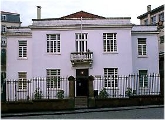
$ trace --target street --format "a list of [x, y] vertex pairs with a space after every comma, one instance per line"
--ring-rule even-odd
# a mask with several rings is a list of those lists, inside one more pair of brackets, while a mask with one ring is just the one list
[[7, 117], [1, 118], [4, 119], [164, 119], [164, 108], [162, 107], [160, 108], [153, 108], [137, 109], [127, 110], [111, 111], [106, 111], [100, 112], [102, 111], [96, 112], [79, 113], [63, 114], [62, 114], [56, 115], [58, 114], [45, 115], [41, 115], [25, 116], [21, 116]]

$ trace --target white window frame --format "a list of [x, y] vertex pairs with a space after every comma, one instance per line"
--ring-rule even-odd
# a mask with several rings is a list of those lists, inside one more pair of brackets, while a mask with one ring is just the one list
[[[117, 33], [103, 33], [103, 52], [106, 53], [117, 53]], [[113, 37], [110, 37], [111, 36]]]
[[[148, 78], [147, 74], [148, 74], [148, 70], [143, 70], [139, 70], [139, 87], [142, 88], [148, 88]], [[141, 72], [145, 72], [144, 71], [146, 72], [146, 74], [141, 74]]]
[[[138, 50], [138, 56], [141, 57], [146, 57], [147, 55], [147, 42], [146, 38], [138, 38], [138, 48], [137, 46]], [[140, 55], [140, 53], [141, 53], [141, 54]]]
[[21, 59], [27, 59], [27, 53], [28, 47], [27, 49], [28, 44], [27, 40], [19, 40], [18, 43], [18, 58]]
[[118, 89], [118, 68], [104, 68], [104, 87], [110, 89]]
[[61, 54], [61, 45], [60, 34], [47, 34], [47, 53], [50, 54]]
[[61, 80], [60, 74], [61, 70], [59, 69], [46, 69], [47, 74], [46, 72], [47, 76], [47, 89], [60, 89], [61, 88], [61, 84], [60, 81], [61, 83], [60, 78]]
[[6, 19], [6, 15], [2, 15], [2, 16], [1, 20], [4, 21], [8, 20]]
[[18, 90], [26, 90], [27, 88], [27, 72], [18, 72]]
[[88, 50], [87, 46], [88, 34], [86, 33], [77, 33], [75, 34], [76, 42], [76, 52], [87, 52], [87, 48]]
[[6, 32], [7, 29], [5, 25], [2, 25], [2, 32]]

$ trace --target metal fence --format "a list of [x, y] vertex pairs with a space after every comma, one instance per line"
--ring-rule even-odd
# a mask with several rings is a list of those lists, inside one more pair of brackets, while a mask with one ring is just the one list
[[160, 93], [160, 75], [158, 74], [151, 74], [149, 75], [134, 75], [122, 76], [118, 76], [102, 77], [96, 77], [94, 81], [94, 87], [95, 97], [98, 98], [120, 98], [132, 96], [141, 95], [159, 95]]
[[[142, 75], [144, 76], [138, 75], [118, 76], [100, 77], [102, 76], [94, 76], [93, 86], [94, 94], [95, 98], [121, 98], [128, 97], [132, 95], [159, 95], [160, 93], [160, 75], [158, 74], [152, 74], [148, 75]], [[6, 100], [9, 101], [19, 101], [23, 100], [23, 101], [27, 100], [42, 99], [59, 99], [64, 98], [64, 99], [69, 97], [69, 83], [68, 78], [57, 78], [57, 77], [49, 79], [47, 78], [43, 78], [37, 77], [39, 78], [35, 78], [26, 80], [22, 79], [16, 80], [7, 80], [6, 78], [6, 86], [5, 84], [6, 90]], [[75, 86], [71, 86], [73, 87], [77, 86], [76, 85], [76, 78], [75, 80]], [[75, 89], [75, 94], [76, 92], [76, 87]]]

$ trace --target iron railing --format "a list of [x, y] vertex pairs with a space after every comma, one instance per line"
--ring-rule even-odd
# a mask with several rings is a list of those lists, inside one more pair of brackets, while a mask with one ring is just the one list
[[[94, 76], [93, 86], [93, 90], [95, 98], [123, 98], [135, 95], [159, 95], [160, 93], [160, 75], [158, 74], [152, 74], [143, 76], [138, 75], [118, 76], [100, 77], [102, 76]], [[69, 83], [68, 78], [59, 78], [57, 81], [57, 78], [53, 79], [55, 78], [50, 79], [37, 77], [37, 78], [30, 79], [26, 80], [10, 80], [6, 79], [5, 85], [6, 89], [6, 100], [9, 101], [31, 100], [38, 99], [55, 99], [62, 98], [64, 99], [69, 97]], [[75, 80], [75, 85], [76, 85], [76, 78]], [[75, 94], [76, 92], [76, 87], [75, 89]], [[71, 86], [71, 87], [75, 87], [75, 86]]]

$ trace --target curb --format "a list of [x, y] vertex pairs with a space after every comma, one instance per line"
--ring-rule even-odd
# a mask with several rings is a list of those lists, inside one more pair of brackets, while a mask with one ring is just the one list
[[41, 112], [25, 113], [11, 113], [1, 114], [1, 118], [9, 117], [13, 117], [26, 116], [31, 116], [46, 115], [54, 115], [69, 114], [73, 114], [82, 113], [97, 112], [101, 112], [112, 111], [116, 111], [129, 110], [140, 109], [155, 108], [162, 108], [165, 106], [163, 105], [150, 105], [146, 106], [139, 106], [123, 107], [107, 108], [103, 108], [87, 109], [81, 109], [66, 111], [56, 111], [52, 112], [54, 111], [50, 112], [51, 111], [45, 112]]

